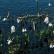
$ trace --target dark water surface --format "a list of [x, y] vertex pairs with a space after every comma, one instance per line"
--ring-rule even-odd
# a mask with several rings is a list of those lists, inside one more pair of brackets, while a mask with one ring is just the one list
[[[13, 16], [14, 14], [17, 15], [22, 15], [31, 14], [35, 14], [37, 9], [36, 10], [37, 6], [36, 1], [34, 0], [0, 0], [0, 15], [6, 15], [8, 10], [10, 11]], [[43, 11], [46, 7], [47, 9], [48, 2], [50, 1], [46, 0], [39, 0], [39, 8], [42, 8]], [[53, 5], [54, 7], [54, 0], [51, 1], [51, 2]]]

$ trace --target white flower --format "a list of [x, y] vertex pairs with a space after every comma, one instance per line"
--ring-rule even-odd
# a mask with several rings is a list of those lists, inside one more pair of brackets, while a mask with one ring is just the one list
[[49, 18], [47, 16], [44, 20], [44, 21], [47, 25], [49, 22]]
[[8, 41], [8, 45], [10, 45], [12, 42], [12, 40], [6, 40]]
[[52, 48], [53, 48], [53, 45], [51, 43], [49, 47]]
[[17, 18], [17, 23], [21, 22], [19, 21], [21, 20]]
[[52, 23], [49, 23], [49, 27], [53, 26]]
[[15, 25], [11, 26], [11, 33], [14, 33], [15, 31], [15, 26], [13, 26]]
[[54, 44], [51, 43], [49, 46], [50, 48], [54, 48]]
[[7, 19], [8, 18], [3, 18], [3, 20], [1, 21], [6, 21]]
[[23, 27], [22, 32], [26, 32], [27, 31], [25, 27], [24, 29]]
[[48, 6], [52, 6], [51, 2], [50, 4], [49, 2]]

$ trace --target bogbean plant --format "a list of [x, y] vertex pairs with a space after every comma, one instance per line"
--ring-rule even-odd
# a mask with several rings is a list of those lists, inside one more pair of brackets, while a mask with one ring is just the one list
[[[54, 25], [50, 27], [48, 25], [44, 25], [44, 27], [42, 27], [42, 30], [39, 26], [36, 30], [37, 31], [34, 31], [35, 36], [38, 37], [38, 38], [40, 42], [42, 38], [44, 41], [44, 38], [48, 38], [48, 43], [49, 43], [54, 40], [52, 37], [54, 28]], [[23, 36], [22, 34], [22, 39], [24, 42], [24, 46], [22, 51], [28, 49], [29, 47], [29, 37], [30, 37], [28, 33], [26, 31]], [[17, 35], [16, 36], [16, 40], [15, 38], [16, 43], [15, 44], [16, 46], [14, 47], [18, 50], [15, 51], [22, 49], [20, 47], [19, 41], [21, 37]], [[8, 47], [11, 52], [13, 49], [13, 45], [9, 47]], [[42, 26], [41, 24], [40, 26]], [[39, 30], [38, 31], [38, 29], [39, 29]], [[11, 37], [11, 36], [10, 35], [10, 37]]]
[[20, 41], [20, 36], [16, 35], [17, 36], [14, 36], [14, 32], [12, 35], [9, 31], [8, 40], [9, 38], [12, 42], [8, 45], [8, 50], [9, 54], [13, 54], [15, 51], [19, 50], [20, 46], [19, 39]]

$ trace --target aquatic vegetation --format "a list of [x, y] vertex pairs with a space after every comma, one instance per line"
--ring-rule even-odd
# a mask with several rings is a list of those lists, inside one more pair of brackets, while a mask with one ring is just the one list
[[[38, 5], [38, 0], [36, 0], [37, 4], [37, 15], [28, 15], [28, 14], [24, 16], [19, 16], [16, 18], [17, 17], [13, 18], [11, 16], [9, 20], [9, 15], [10, 15], [8, 11], [8, 14], [5, 19], [4, 17], [1, 22], [2, 23], [2, 27], [5, 29], [8, 29], [2, 32], [6, 34], [7, 35], [3, 35], [1, 31], [0, 32], [0, 47], [4, 47], [2, 49], [6, 47], [6, 51], [7, 51], [9, 52], [5, 54], [15, 54], [13, 53], [20, 54], [28, 54], [28, 51], [32, 51], [30, 50], [41, 48], [39, 49], [47, 47], [52, 48], [54, 48], [54, 42], [53, 44], [54, 38], [53, 39], [54, 31], [54, 24], [53, 24], [51, 20], [50, 22], [50, 18], [48, 12], [46, 13], [48, 14], [42, 13], [40, 13]], [[49, 7], [53, 5], [51, 3], [50, 2], [48, 5]], [[4, 22], [5, 20], [5, 24]], [[4, 44], [3, 42], [4, 40]], [[3, 51], [5, 51], [4, 49]]]
[[52, 41], [49, 46], [50, 48], [54, 48], [54, 43]]
[[23, 37], [24, 41], [28, 41], [29, 43], [29, 37], [28, 33], [25, 33]]
[[49, 2], [48, 7], [49, 5], [49, 7], [53, 5]]
[[11, 42], [12, 44], [12, 40], [6, 40], [8, 41], [8, 45], [10, 45]]
[[20, 46], [19, 40], [20, 40], [19, 36], [17, 35], [15, 36], [17, 37], [11, 40], [13, 41], [9, 40], [8, 50], [9, 54], [11, 53], [11, 54], [18, 50], [19, 50]]

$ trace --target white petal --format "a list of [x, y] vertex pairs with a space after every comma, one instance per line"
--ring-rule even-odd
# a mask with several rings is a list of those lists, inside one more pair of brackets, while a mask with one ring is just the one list
[[3, 20], [1, 21], [6, 21], [7, 19], [8, 18], [3, 18]]
[[44, 20], [44, 21], [47, 25], [49, 22], [49, 18], [47, 16]]
[[12, 40], [6, 40], [8, 41], [8, 45], [10, 45], [11, 42], [12, 44]]
[[22, 32], [26, 32], [27, 30], [28, 29], [24, 28], [23, 27]]
[[38, 12], [38, 16], [41, 16], [39, 14]]
[[11, 33], [15, 32], [15, 26], [11, 26]]
[[51, 2], [50, 4], [49, 2], [48, 6], [52, 6]]
[[21, 22], [20, 21], [20, 19], [17, 19], [17, 23]]
[[50, 28], [52, 25], [53, 27], [52, 23], [49, 23]]

